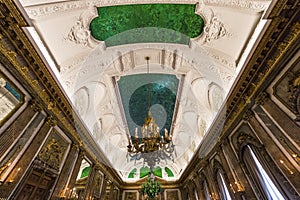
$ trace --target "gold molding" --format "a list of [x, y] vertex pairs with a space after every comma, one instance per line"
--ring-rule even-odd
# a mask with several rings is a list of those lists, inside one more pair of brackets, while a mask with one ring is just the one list
[[272, 71], [282, 59], [286, 54], [286, 53], [297, 40], [299, 40], [300, 34], [300, 23], [296, 23], [292, 28], [290, 32], [288, 38], [287, 36], [285, 41], [279, 43], [278, 46], [277, 51], [274, 56], [270, 59], [268, 60], [266, 69], [264, 72], [260, 72], [259, 77], [260, 75], [261, 79], [255, 86], [251, 85], [250, 86], [251, 88], [249, 94], [247, 94], [243, 100], [238, 102], [234, 102], [237, 104], [238, 110], [231, 113], [230, 117], [227, 118], [227, 123], [226, 123], [222, 132], [222, 135], [228, 131], [229, 127], [231, 127], [233, 123], [249, 104], [250, 104], [257, 93], [258, 89], [262, 86], [264, 82], [269, 76]]
[[[0, 40], [0, 51], [7, 59], [14, 68], [13, 70], [17, 70], [19, 74], [15, 74], [18, 78], [22, 78], [26, 82], [33, 92], [31, 93], [39, 104], [45, 109], [44, 111], [53, 118], [52, 122], [57, 121], [57, 123], [61, 123], [72, 137], [74, 142], [78, 144], [89, 156], [93, 161], [101, 167], [101, 171], [106, 174], [119, 186], [122, 182], [118, 174], [111, 168], [106, 166], [111, 166], [103, 154], [100, 149], [95, 152], [97, 147], [93, 143], [84, 145], [81, 138], [80, 139], [79, 134], [87, 134], [87, 131], [84, 127], [79, 119], [74, 115], [72, 107], [42, 60], [22, 29], [23, 26], [28, 26], [24, 18], [14, 3], [10, 1], [4, 1], [0, 0], [0, 7], [3, 2], [10, 12], [2, 13], [0, 9], [0, 14], [4, 16], [0, 18], [0, 20], [5, 20], [5, 21], [9, 27], [0, 27], [0, 34], [2, 39]], [[90, 141], [92, 139], [84, 137], [86, 141]], [[11, 46], [7, 45], [7, 41], [11, 43]], [[3, 40], [4, 38], [7, 38], [5, 44]], [[15, 34], [14, 38], [11, 34]]]
[[[208, 159], [216, 152], [221, 141], [229, 135], [232, 128], [239, 119], [250, 119], [248, 115], [242, 114], [258, 101], [258, 96], [262, 91], [262, 89], [266, 80], [274, 75], [274, 71], [281, 67], [281, 63], [292, 49], [295, 44], [299, 44], [300, 34], [300, 24], [295, 18], [288, 19], [283, 17], [273, 18], [267, 29], [248, 63], [246, 68], [242, 73], [239, 80], [230, 95], [227, 102], [228, 107], [227, 108], [224, 126], [219, 137], [219, 141], [213, 149], [199, 161], [198, 155], [199, 149], [195, 154], [179, 181], [185, 181], [192, 178], [190, 175], [194, 170], [198, 171], [200, 168], [205, 166], [205, 162], [202, 161]], [[273, 15], [284, 10], [278, 5], [282, 5], [286, 2], [283, 0], [278, 3], [277, 11], [272, 11]], [[279, 41], [279, 36], [276, 37], [272, 36], [276, 33], [279, 34], [287, 34], [283, 41]], [[221, 119], [218, 125], [217, 123], [212, 131], [217, 132], [219, 131], [218, 126], [222, 123]], [[288, 11], [291, 12], [297, 12], [297, 9]]]

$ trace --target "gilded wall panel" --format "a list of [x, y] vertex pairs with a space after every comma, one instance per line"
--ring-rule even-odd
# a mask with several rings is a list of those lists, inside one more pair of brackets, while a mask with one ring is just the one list
[[178, 191], [179, 190], [168, 190], [164, 191], [166, 192], [166, 199], [169, 200], [181, 200], [180, 195]]
[[62, 164], [63, 159], [69, 144], [57, 131], [56, 129], [52, 129], [52, 130], [38, 155], [38, 158], [42, 161], [46, 163], [51, 167], [57, 170], [59, 170]]
[[101, 189], [103, 185], [103, 180], [104, 180], [102, 172], [101, 174], [100, 171], [97, 171], [95, 175], [95, 179], [93, 191], [93, 197], [98, 198], [100, 198], [101, 193]]
[[124, 200], [138, 200], [138, 192], [136, 191], [125, 191], [124, 194]]
[[273, 87], [274, 95], [278, 100], [297, 116], [298, 119], [300, 119], [300, 67], [300, 60], [298, 59], [295, 63], [278, 81]]

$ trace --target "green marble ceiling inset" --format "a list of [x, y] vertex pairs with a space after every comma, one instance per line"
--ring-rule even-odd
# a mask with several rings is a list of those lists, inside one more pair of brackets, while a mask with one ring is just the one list
[[199, 15], [195, 14], [195, 5], [191, 4], [138, 4], [134, 5], [123, 5], [102, 7], [98, 7], [98, 16], [91, 21], [90, 26], [91, 33], [94, 38], [101, 41], [105, 41], [106, 46], [113, 46], [125, 44], [136, 43], [154, 42], [169, 43], [189, 44], [189, 39], [199, 36], [203, 32], [204, 21]]
[[118, 83], [119, 90], [125, 115], [129, 131], [132, 137], [133, 135], [134, 137], [135, 129], [136, 128], [140, 129], [143, 124], [148, 112], [148, 82], [149, 80], [150, 92], [150, 110], [152, 115], [156, 120], [157, 125], [161, 128], [161, 134], [164, 134], [163, 127], [170, 131], [173, 117], [177, 93], [179, 81], [175, 75], [165, 74], [141, 74], [137, 75], [133, 75], [125, 76], [121, 77]]

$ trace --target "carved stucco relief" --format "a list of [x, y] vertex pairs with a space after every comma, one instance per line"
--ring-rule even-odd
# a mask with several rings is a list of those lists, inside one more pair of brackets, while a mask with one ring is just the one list
[[74, 42], [74, 43], [78, 44], [92, 48], [94, 48], [101, 43], [93, 38], [91, 35], [89, 28], [90, 23], [91, 19], [92, 19], [97, 16], [97, 14], [93, 8], [88, 11], [83, 12], [76, 20], [74, 24], [67, 35], [64, 39], [68, 41]]
[[209, 86], [209, 91], [208, 89], [209, 97], [209, 103], [210, 107], [213, 112], [217, 112], [220, 108], [223, 102], [224, 98], [224, 92], [222, 88], [216, 84], [215, 83], [211, 83]]
[[[117, 119], [119, 108], [117, 100], [112, 100], [115, 90], [111, 80], [112, 76], [126, 75], [134, 73], [142, 69], [142, 64], [133, 68], [129, 65], [136, 61], [130, 56], [136, 52], [129, 51], [125, 46], [117, 51], [99, 49], [100, 51], [94, 51], [89, 58], [85, 61], [86, 65], [82, 63], [82, 69], [78, 75], [76, 82], [85, 85], [92, 91], [97, 89], [91, 89], [90, 83], [94, 82], [101, 81], [100, 88], [105, 87], [105, 92], [101, 93], [99, 97], [95, 97], [95, 94], [90, 93], [91, 108], [95, 110], [95, 119], [89, 118], [92, 129], [93, 135], [100, 146], [108, 156], [109, 160], [120, 163], [116, 158], [118, 153], [120, 155], [125, 152], [126, 144], [119, 141], [127, 141], [125, 129], [122, 120]], [[187, 80], [183, 87], [185, 91], [182, 95], [179, 108], [178, 119], [185, 118], [186, 123], [175, 124], [174, 134], [180, 134], [180, 138], [174, 138], [175, 145], [178, 145], [177, 150], [178, 155], [183, 162], [180, 164], [169, 164], [181, 170], [185, 160], [191, 157], [196, 147], [201, 140], [205, 131], [205, 127], [210, 124], [202, 119], [209, 119], [209, 112], [202, 112], [205, 106], [201, 105], [195, 101], [197, 96], [191, 90], [193, 79], [201, 76], [199, 71], [206, 73], [211, 73], [211, 71], [207, 66], [199, 65], [200, 58], [194, 57], [191, 64], [189, 57], [188, 53], [184, 52], [176, 52], [180, 55], [175, 58], [180, 60], [178, 69], [187, 71]], [[170, 50], [166, 51], [166, 58], [171, 59], [168, 61], [164, 63], [173, 63], [174, 47], [170, 46]], [[178, 74], [171, 66], [164, 69], [159, 66], [154, 69], [163, 71], [168, 70], [173, 73]], [[120, 56], [112, 62], [104, 55], [111, 54]], [[195, 87], [197, 93], [201, 93], [202, 89], [207, 91], [207, 85], [212, 81], [207, 81], [206, 87]], [[149, 45], [153, 51], [161, 53], [164, 46], [158, 49], [153, 48], [153, 46], [161, 46], [156, 44], [154, 45]], [[192, 112], [194, 124], [189, 123], [188, 112]], [[141, 46], [138, 47], [139, 56], [147, 55], [147, 51], [140, 50]], [[121, 65], [120, 59], [124, 67], [117, 67], [114, 65]], [[179, 141], [186, 136], [186, 142]], [[186, 54], [189, 58], [185, 59], [182, 55]], [[92, 77], [87, 72], [93, 71]], [[109, 137], [114, 138], [114, 141], [109, 141]], [[119, 146], [120, 148], [117, 152], [115, 146]], [[191, 132], [193, 133], [192, 138], [189, 137]], [[120, 132], [124, 137], [120, 139]], [[122, 163], [118, 167], [123, 169]], [[199, 66], [199, 70], [194, 69]], [[106, 60], [102, 60], [103, 56]], [[98, 65], [101, 61], [102, 65]], [[98, 99], [98, 103], [94, 102]], [[101, 75], [101, 80], [98, 79]], [[212, 74], [218, 74], [213, 72]], [[200, 114], [202, 118], [199, 118]], [[126, 162], [125, 160], [121, 162]]]
[[214, 12], [211, 8], [209, 8], [205, 5], [203, 1], [200, 1], [196, 8], [196, 13], [197, 13], [204, 18], [205, 23], [204, 24], [203, 32], [199, 37], [194, 39], [197, 41], [202, 45], [206, 43], [210, 43], [213, 40], [217, 40], [223, 37], [232, 35], [228, 32], [228, 31], [224, 24]]
[[81, 117], [85, 117], [84, 116], [89, 108], [89, 92], [87, 88], [86, 87], [82, 87], [76, 92], [75, 93], [73, 97], [73, 101], [76, 108], [78, 112]]

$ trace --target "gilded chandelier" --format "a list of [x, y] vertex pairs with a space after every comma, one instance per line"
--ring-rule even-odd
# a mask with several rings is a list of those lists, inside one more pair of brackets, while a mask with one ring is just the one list
[[[172, 141], [172, 134], [167, 131], [169, 130], [165, 129], [163, 134], [160, 133], [160, 129], [156, 123], [155, 118], [151, 115], [150, 110], [150, 84], [148, 81], [148, 115], [145, 119], [143, 126], [142, 124], [140, 135], [136, 127], [133, 140], [130, 138], [128, 138], [129, 142], [128, 149], [128, 155], [136, 160], [143, 158], [145, 163], [147, 163], [150, 168], [154, 167], [156, 163], [160, 163], [161, 160], [166, 160], [164, 161], [170, 160], [174, 161], [173, 152], [174, 154], [175, 147]], [[149, 57], [146, 56], [148, 73], [149, 73]], [[141, 138], [138, 137], [141, 136]]]

